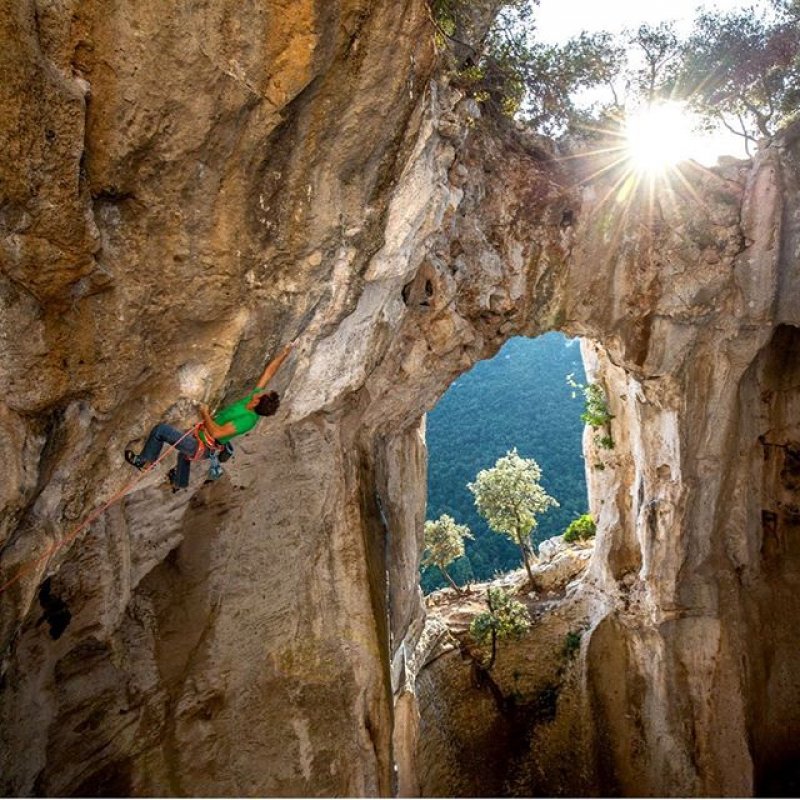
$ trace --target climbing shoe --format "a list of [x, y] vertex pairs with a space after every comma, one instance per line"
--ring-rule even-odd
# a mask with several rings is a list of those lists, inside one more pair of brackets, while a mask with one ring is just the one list
[[147, 466], [148, 462], [143, 459], [140, 455], [138, 455], [131, 450], [125, 450], [124, 455], [126, 461], [137, 469], [142, 471]]
[[172, 467], [167, 474], [167, 479], [166, 483], [171, 490], [173, 494], [186, 487], [181, 487], [176, 484], [177, 477], [177, 473], [176, 468]]

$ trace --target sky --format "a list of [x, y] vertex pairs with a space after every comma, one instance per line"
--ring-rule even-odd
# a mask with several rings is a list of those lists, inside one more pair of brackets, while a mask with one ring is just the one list
[[649, 2], [641, 0], [540, 0], [535, 16], [537, 25], [538, 39], [549, 42], [562, 42], [584, 30], [590, 31], [607, 30], [616, 32], [625, 27], [635, 27], [644, 22], [652, 24], [667, 20], [674, 20], [678, 22], [680, 32], [685, 33], [690, 27], [697, 8], [728, 10], [754, 5], [761, 6], [764, 2], [744, 2], [740, 0], [717, 0], [711, 3], [700, 0], [653, 0]]
[[[604, 30], [616, 33], [625, 28], [635, 28], [642, 23], [656, 24], [662, 21], [675, 21], [681, 35], [689, 32], [697, 9], [717, 9], [725, 11], [753, 6], [760, 8], [767, 6], [765, 0], [670, 0], [558, 0], [540, 0], [535, 13], [537, 40], [550, 43], [562, 43], [585, 30], [589, 32]], [[703, 136], [697, 135], [690, 157], [706, 165], [713, 165], [719, 155], [732, 155], [739, 158], [746, 157], [742, 139], [721, 128], [716, 134]]]

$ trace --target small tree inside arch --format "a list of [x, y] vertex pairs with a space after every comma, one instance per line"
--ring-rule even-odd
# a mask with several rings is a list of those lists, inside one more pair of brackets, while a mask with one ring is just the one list
[[479, 471], [474, 482], [466, 487], [472, 492], [477, 510], [486, 520], [491, 530], [509, 537], [519, 547], [529, 579], [533, 583], [531, 561], [535, 558], [530, 540], [531, 535], [537, 524], [537, 516], [552, 507], [558, 507], [558, 502], [546, 493], [540, 482], [541, 470], [535, 460], [521, 457], [515, 448], [496, 461], [494, 468]]

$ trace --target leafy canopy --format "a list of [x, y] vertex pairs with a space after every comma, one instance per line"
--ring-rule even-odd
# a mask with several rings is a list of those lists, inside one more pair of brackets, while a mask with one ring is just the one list
[[455, 82], [490, 109], [510, 116], [519, 115], [542, 133], [556, 134], [573, 124], [588, 121], [588, 116], [573, 100], [580, 91], [609, 84], [622, 68], [625, 61], [625, 48], [608, 33], [582, 34], [562, 46], [542, 43], [535, 40], [534, 10], [537, 0], [509, 0], [505, 4], [493, 0], [431, 0], [432, 11], [439, 31], [441, 45], [449, 44], [456, 56], [453, 77]]
[[680, 67], [670, 88], [687, 99], [690, 105], [704, 120], [708, 128], [721, 123], [734, 133], [744, 137], [748, 143], [760, 136], [769, 136], [795, 116], [800, 102], [800, 30], [796, 17], [799, 3], [777, 3], [778, 14], [757, 13], [752, 9], [725, 12], [704, 12], [697, 17], [694, 30], [682, 50]]
[[631, 87], [635, 96], [642, 98], [650, 103], [656, 100], [661, 87], [674, 76], [677, 69], [682, 47], [672, 23], [662, 22], [656, 25], [641, 24], [637, 30], [626, 34], [628, 43], [641, 58], [640, 65], [625, 65], [630, 75]]
[[443, 514], [435, 521], [426, 521], [424, 527], [424, 542], [425, 550], [422, 560], [422, 567], [435, 566], [443, 570], [451, 563], [465, 554], [464, 540], [474, 538], [468, 526], [457, 524], [453, 518], [447, 514]]
[[[548, 45], [535, 40], [534, 0], [509, 0], [496, 12], [497, 0], [431, 0], [444, 37], [465, 36], [456, 70], [464, 87], [487, 106], [523, 119], [540, 132], [555, 135], [580, 131], [587, 135], [604, 125], [618, 123], [628, 108], [665, 99], [687, 101], [710, 129], [720, 124], [745, 138], [746, 145], [760, 136], [769, 136], [796, 116], [800, 101], [800, 0], [771, 0], [771, 10], [704, 11], [699, 14], [689, 37], [679, 37], [673, 24], [644, 25], [615, 36], [606, 32], [579, 35], [563, 45]], [[607, 88], [606, 97], [587, 104], [585, 89]]]
[[558, 502], [546, 493], [540, 483], [541, 471], [535, 460], [521, 457], [515, 447], [504, 456], [498, 459], [494, 467], [480, 471], [468, 488], [474, 495], [476, 507], [494, 532], [505, 534], [519, 544], [523, 544], [537, 524], [536, 516], [550, 508], [558, 506]]
[[494, 636], [498, 640], [509, 638], [519, 638], [531, 628], [531, 619], [525, 606], [499, 587], [489, 587], [487, 593], [487, 602], [490, 609], [475, 616], [470, 625], [470, 633], [474, 640], [481, 646], [489, 644]]

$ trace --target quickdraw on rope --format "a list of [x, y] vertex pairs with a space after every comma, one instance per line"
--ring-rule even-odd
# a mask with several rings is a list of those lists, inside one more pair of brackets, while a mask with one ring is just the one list
[[139, 475], [112, 496], [107, 502], [90, 513], [78, 526], [73, 529], [62, 539], [51, 544], [42, 555], [24, 565], [13, 577], [0, 587], [0, 595], [42, 563], [76, 539], [80, 532], [89, 526], [95, 521], [111, 506], [127, 494], [139, 483], [186, 438], [191, 435], [195, 435], [203, 423], [198, 423], [187, 431], [173, 444], [168, 446], [158, 458], [141, 471]]

